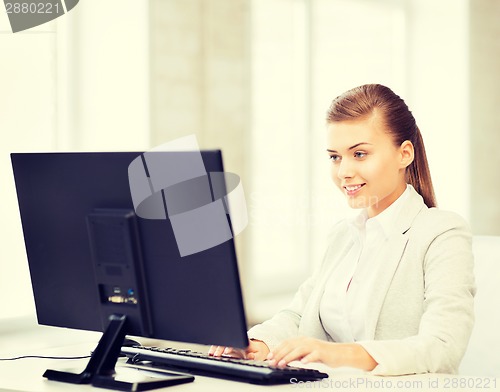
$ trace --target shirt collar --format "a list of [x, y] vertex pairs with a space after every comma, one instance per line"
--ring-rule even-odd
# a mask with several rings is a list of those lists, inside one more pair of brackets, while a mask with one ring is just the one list
[[355, 217], [350, 220], [350, 225], [358, 238], [364, 237], [366, 231], [376, 230], [380, 228], [385, 236], [387, 238], [394, 229], [394, 224], [397, 216], [404, 202], [409, 196], [413, 185], [407, 184], [405, 191], [388, 207], [378, 215], [372, 218], [368, 218], [368, 214], [365, 208]]

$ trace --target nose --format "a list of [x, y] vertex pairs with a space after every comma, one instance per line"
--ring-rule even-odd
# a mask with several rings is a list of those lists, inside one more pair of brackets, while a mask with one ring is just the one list
[[338, 166], [338, 168], [337, 175], [339, 179], [344, 179], [353, 177], [354, 172], [352, 163], [347, 159], [342, 159]]

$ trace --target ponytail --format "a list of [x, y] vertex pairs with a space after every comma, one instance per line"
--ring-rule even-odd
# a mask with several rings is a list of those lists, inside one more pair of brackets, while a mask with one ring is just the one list
[[413, 143], [415, 154], [414, 161], [406, 168], [406, 179], [407, 183], [411, 184], [422, 197], [425, 203], [429, 208], [438, 206], [437, 205], [431, 177], [422, 136], [417, 126]]

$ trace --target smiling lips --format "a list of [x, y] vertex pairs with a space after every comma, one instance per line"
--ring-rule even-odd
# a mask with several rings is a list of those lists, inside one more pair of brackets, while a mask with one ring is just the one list
[[353, 196], [366, 184], [362, 183], [364, 184], [350, 185], [343, 186], [348, 196]]

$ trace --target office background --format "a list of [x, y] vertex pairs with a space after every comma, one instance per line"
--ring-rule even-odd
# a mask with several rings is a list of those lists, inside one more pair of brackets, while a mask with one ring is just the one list
[[0, 320], [35, 313], [10, 162], [9, 152], [36, 151], [143, 151], [181, 136], [196, 134], [202, 148], [222, 148], [227, 170], [241, 175], [249, 209], [249, 225], [237, 241], [246, 304], [251, 322], [267, 317], [286, 302], [303, 279], [321, 261], [330, 224], [352, 213], [330, 180], [325, 146], [324, 115], [332, 99], [347, 89], [365, 83], [385, 83], [403, 97], [413, 111], [425, 141], [439, 205], [464, 215], [470, 222], [475, 234], [500, 235], [500, 154], [496, 151], [500, 141], [500, 1], [488, 0], [84, 0], [68, 14], [52, 22], [24, 32], [12, 34], [6, 14], [0, 12], [0, 175], [2, 199], [0, 206], [0, 285], [5, 296], [0, 305]]

